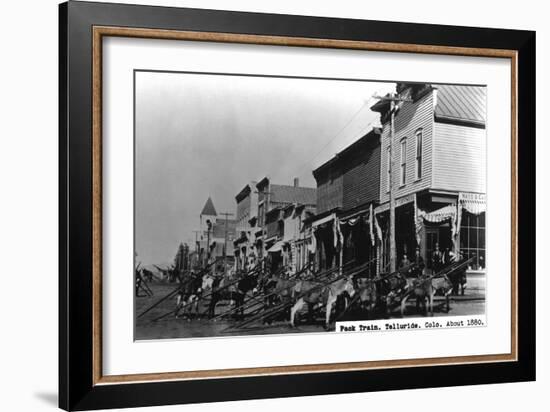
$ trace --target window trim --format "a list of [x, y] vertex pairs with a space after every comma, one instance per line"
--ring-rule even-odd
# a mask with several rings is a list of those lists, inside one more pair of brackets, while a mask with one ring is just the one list
[[[480, 251], [483, 251], [482, 257], [483, 261], [482, 269], [472, 269], [478, 271], [486, 271], [486, 252], [487, 244], [485, 233], [486, 235], [486, 222], [483, 226], [479, 223], [479, 219], [481, 219], [481, 215], [470, 214], [466, 211], [463, 211], [459, 235], [459, 247], [460, 253], [466, 257], [463, 251], [467, 251], [466, 253], [473, 251], [476, 251], [477, 257], [476, 262], [479, 266], [479, 257], [481, 256]], [[464, 239], [462, 237], [463, 231], [467, 230], [468, 231], [472, 229], [476, 231], [476, 247], [471, 247], [470, 239], [468, 236], [467, 245], [463, 248], [463, 243]], [[464, 219], [466, 218], [470, 219], [474, 218], [477, 220], [473, 226], [469, 221], [467, 224], [464, 224]], [[480, 247], [479, 239], [479, 235], [482, 230], [483, 232], [483, 247]], [[485, 215], [483, 219], [486, 219]]]
[[[415, 181], [421, 180], [423, 176], [423, 142], [424, 144], [423, 137], [423, 128], [418, 128], [415, 133], [415, 143], [416, 143], [415, 147], [416, 151], [415, 156]], [[420, 149], [419, 147], [419, 141], [420, 142]], [[419, 149], [421, 150], [419, 154]], [[420, 135], [420, 140], [419, 138]], [[420, 174], [419, 172], [420, 169]]]
[[406, 183], [407, 153], [407, 137], [403, 137], [400, 141], [400, 165], [399, 172], [400, 170], [399, 181], [399, 187], [403, 187], [406, 186], [407, 181]]

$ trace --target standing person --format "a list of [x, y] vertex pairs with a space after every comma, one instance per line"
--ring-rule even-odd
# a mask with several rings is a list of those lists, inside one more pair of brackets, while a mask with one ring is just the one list
[[436, 241], [434, 250], [433, 250], [431, 258], [432, 268], [433, 273], [436, 273], [440, 271], [442, 267], [443, 263], [443, 256], [439, 248], [439, 243], [437, 242]]
[[410, 266], [411, 263], [406, 254], [404, 254], [400, 262], [399, 267], [401, 269], [403, 269], [409, 266]]
[[411, 271], [413, 275], [417, 277], [422, 277], [425, 266], [424, 261], [420, 253], [420, 249], [417, 247], [415, 251], [415, 255], [413, 263], [414, 263], [415, 267]]
[[443, 266], [448, 266], [450, 263], [450, 252], [449, 248], [445, 248], [445, 250], [443, 254]]

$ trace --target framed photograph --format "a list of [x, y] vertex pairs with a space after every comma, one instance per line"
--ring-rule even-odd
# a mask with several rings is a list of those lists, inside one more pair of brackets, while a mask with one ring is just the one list
[[535, 32], [524, 31], [82, 2], [60, 4], [60, 357], [60, 408], [79, 410], [523, 381], [535, 380]]

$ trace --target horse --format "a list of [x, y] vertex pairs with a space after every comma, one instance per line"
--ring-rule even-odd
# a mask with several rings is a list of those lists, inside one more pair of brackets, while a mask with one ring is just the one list
[[258, 280], [258, 274], [249, 275], [245, 274], [242, 278], [237, 280], [229, 277], [217, 277], [215, 278], [210, 275], [206, 276], [203, 282], [203, 290], [211, 290], [211, 297], [208, 309], [208, 317], [211, 318], [215, 316], [215, 305], [221, 301], [227, 301], [234, 302], [236, 308], [241, 308], [235, 311], [235, 318], [242, 318], [244, 315], [244, 311], [242, 308], [246, 294], [251, 291], [256, 287]]
[[145, 268], [143, 270], [142, 268], [142, 273], [143, 279], [150, 283], [153, 279], [154, 277], [153, 272]]
[[466, 267], [451, 271], [447, 276], [449, 280], [452, 284], [452, 295], [458, 295], [460, 290], [460, 295], [464, 295], [467, 282]]
[[454, 292], [455, 286], [449, 275], [444, 275], [433, 278], [432, 281], [433, 295], [444, 296], [446, 301], [446, 311], [449, 312], [450, 310], [450, 300], [449, 295]]
[[411, 297], [416, 298], [416, 308], [419, 309], [421, 303], [425, 309], [426, 315], [430, 312], [433, 316], [433, 306], [434, 288], [432, 284], [432, 277], [426, 276], [425, 277], [413, 278], [407, 278], [407, 291], [401, 301], [401, 315], [404, 316], [407, 300]]
[[447, 278], [452, 284], [452, 295], [458, 295], [460, 290], [460, 295], [464, 295], [467, 282], [467, 276], [466, 272], [467, 270], [468, 264], [476, 258], [475, 253], [466, 260], [465, 261], [460, 253], [457, 254], [451, 253], [448, 263], [445, 269]]
[[378, 297], [378, 290], [376, 281], [367, 277], [358, 277], [355, 279], [356, 285], [355, 298], [359, 303], [360, 308], [363, 313], [366, 313], [367, 317], [375, 311], [377, 303]]
[[183, 308], [185, 314], [190, 318], [193, 314], [193, 310], [195, 313], [195, 318], [199, 313], [199, 302], [201, 298], [203, 289], [202, 284], [203, 284], [203, 280], [202, 276], [195, 274], [191, 274], [191, 278], [187, 279], [182, 285], [176, 297], [176, 304], [175, 317], [178, 318], [180, 310]]
[[[282, 275], [278, 276], [271, 276], [263, 278], [261, 282], [260, 289], [262, 290], [264, 298], [264, 310], [267, 310], [279, 304], [289, 302], [292, 300], [294, 292], [293, 291], [296, 281], [288, 278]], [[270, 315], [263, 318], [263, 324], [268, 323], [269, 324], [279, 316]], [[280, 316], [282, 315], [286, 317], [285, 310], [280, 313], [274, 314]]]
[[236, 290], [237, 292], [235, 302], [236, 308], [238, 308], [235, 313], [235, 317], [242, 319], [244, 316], [244, 310], [242, 307], [244, 303], [245, 298], [249, 292], [256, 290], [258, 284], [259, 274], [258, 272], [254, 273], [247, 272], [239, 280], [236, 285]]
[[408, 279], [408, 290], [401, 303], [401, 313], [402, 317], [404, 314], [406, 303], [409, 297], [416, 298], [417, 311], [421, 303], [425, 308], [426, 314], [427, 316], [429, 312], [433, 317], [433, 304], [435, 295], [445, 297], [446, 303], [446, 311], [450, 312], [450, 299], [449, 295], [452, 293], [454, 285], [448, 276], [444, 274], [442, 275], [421, 277], [417, 279]]
[[394, 273], [387, 274], [376, 279], [375, 283], [377, 292], [377, 303], [381, 305], [385, 310], [386, 315], [390, 314], [392, 304], [407, 290], [408, 284], [406, 276], [400, 272], [392, 272]]
[[355, 293], [355, 289], [353, 279], [345, 277], [326, 285], [314, 280], [301, 280], [293, 287], [293, 292], [301, 296], [291, 309], [290, 318], [290, 325], [294, 328], [296, 313], [306, 305], [308, 306], [308, 313], [311, 319], [313, 307], [317, 304], [325, 305], [325, 329], [329, 330], [332, 307], [337, 301], [339, 297], [346, 297], [351, 298]]
[[228, 286], [229, 278], [220, 276], [215, 276], [208, 274], [203, 277], [202, 286], [203, 291], [210, 291], [210, 300], [207, 312], [208, 318], [212, 318], [215, 314], [215, 306], [221, 301], [225, 300], [234, 301], [234, 289], [232, 286]]

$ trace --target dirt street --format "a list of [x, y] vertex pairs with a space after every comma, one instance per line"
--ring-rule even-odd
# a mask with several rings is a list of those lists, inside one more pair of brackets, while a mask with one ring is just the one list
[[[236, 329], [232, 328], [237, 322], [229, 317], [212, 321], [207, 319], [205, 305], [199, 305], [199, 318], [189, 319], [185, 316], [175, 317], [173, 311], [175, 307], [175, 297], [166, 300], [150, 311], [137, 319], [135, 333], [136, 340], [212, 337], [293, 333], [324, 332], [323, 313], [318, 313], [313, 322], [307, 322], [306, 316], [302, 315], [296, 327], [292, 328], [286, 319], [277, 320], [270, 325], [262, 324], [261, 319], [242, 328]], [[475, 315], [485, 313], [485, 300], [482, 294], [468, 291], [465, 296], [451, 297], [449, 313], [447, 313], [443, 298], [436, 298], [434, 305], [434, 316], [450, 316]], [[148, 284], [155, 295], [151, 297], [139, 297], [135, 298], [136, 317], [152, 305], [177, 287], [175, 284], [152, 283]], [[417, 311], [414, 303], [408, 303], [405, 318], [424, 317], [424, 313]], [[226, 303], [217, 305], [216, 315], [227, 310], [230, 306]], [[401, 318], [400, 310], [396, 309], [391, 313], [390, 318]], [[359, 318], [350, 315], [340, 320], [359, 320]], [[164, 315], [168, 315], [159, 320], [153, 320]], [[245, 312], [245, 318], [250, 315]]]

